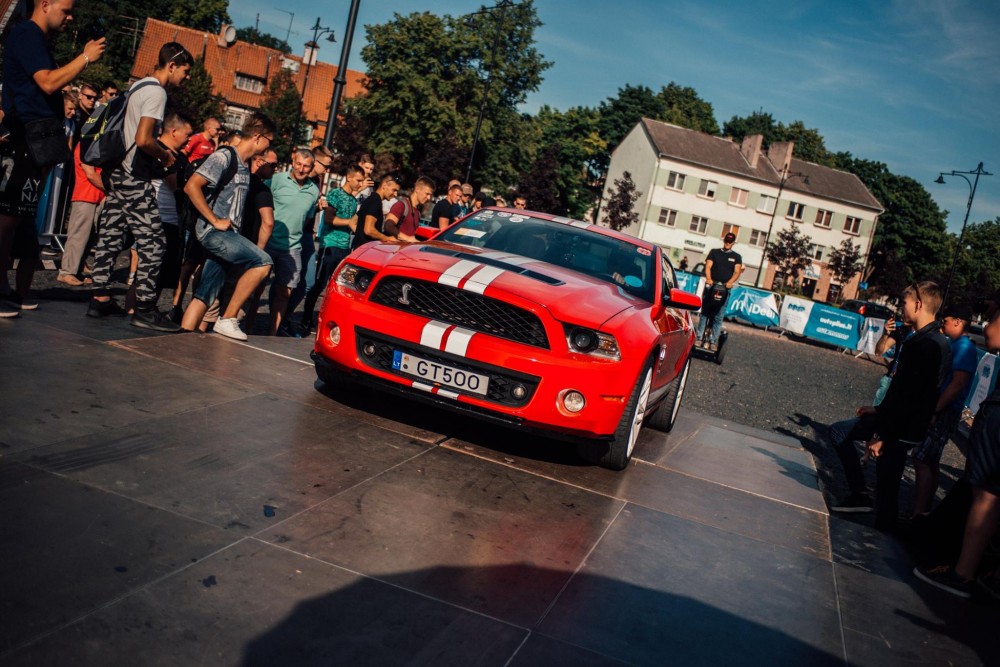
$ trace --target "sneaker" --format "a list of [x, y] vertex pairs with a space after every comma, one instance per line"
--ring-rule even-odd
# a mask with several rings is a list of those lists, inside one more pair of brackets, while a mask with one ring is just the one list
[[108, 316], [122, 316], [126, 315], [126, 311], [122, 307], [117, 304], [113, 298], [105, 302], [99, 301], [92, 298], [89, 303], [86, 317], [102, 318]]
[[831, 511], [845, 513], [871, 513], [874, 509], [874, 505], [870, 496], [865, 493], [852, 493], [851, 495], [836, 503], [830, 507]]
[[952, 566], [938, 566], [931, 568], [924, 568], [918, 567], [914, 568], [913, 573], [917, 578], [929, 584], [963, 599], [971, 599], [973, 581], [964, 579], [955, 573]]
[[0, 318], [16, 318], [20, 316], [20, 310], [8, 306], [0, 303]]
[[293, 329], [286, 325], [283, 325], [278, 328], [276, 335], [277, 337], [302, 338], [301, 333], [297, 329]]
[[85, 283], [73, 274], [64, 274], [60, 273], [57, 277], [57, 281], [65, 284], [72, 287], [76, 287], [83, 286]]
[[136, 310], [132, 316], [131, 321], [132, 326], [168, 333], [175, 333], [179, 331], [181, 327], [177, 324], [171, 321], [169, 317], [164, 313], [155, 308], [148, 310]]
[[236, 340], [245, 341], [249, 338], [240, 328], [237, 318], [221, 318], [215, 324], [213, 328], [214, 333]]
[[177, 324], [181, 324], [183, 318], [184, 310], [181, 305], [177, 305], [172, 307], [169, 313], [169, 316], [172, 321]]
[[26, 301], [17, 293], [13, 291], [5, 294], [0, 294], [0, 304], [22, 311], [36, 310], [39, 307], [37, 302]]

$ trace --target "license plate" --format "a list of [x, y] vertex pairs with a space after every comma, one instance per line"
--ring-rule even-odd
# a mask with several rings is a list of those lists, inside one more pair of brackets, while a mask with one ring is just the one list
[[485, 396], [487, 392], [489, 377], [418, 357], [395, 349], [393, 357], [393, 369], [409, 375], [423, 379], [433, 383], [475, 394]]

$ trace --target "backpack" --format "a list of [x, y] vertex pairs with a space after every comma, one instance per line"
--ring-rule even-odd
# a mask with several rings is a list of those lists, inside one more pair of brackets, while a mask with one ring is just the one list
[[134, 92], [148, 85], [160, 85], [155, 81], [144, 81], [134, 86], [99, 109], [84, 123], [80, 137], [80, 157], [82, 163], [107, 169], [117, 167], [135, 144], [133, 136], [127, 146], [124, 134], [124, 124], [129, 99]]
[[[222, 190], [235, 176], [239, 163], [239, 157], [235, 149], [230, 146], [223, 146], [216, 150], [229, 153], [229, 161], [218, 180], [207, 192], [203, 191], [209, 207], [213, 207]], [[182, 207], [179, 213], [180, 228], [182, 232], [193, 230], [200, 214], [186, 196]], [[190, 164], [184, 179], [186, 181], [209, 156], [207, 156]]]

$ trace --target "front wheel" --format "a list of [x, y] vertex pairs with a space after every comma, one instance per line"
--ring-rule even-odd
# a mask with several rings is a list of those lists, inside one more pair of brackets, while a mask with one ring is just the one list
[[646, 422], [653, 428], [662, 432], [669, 433], [674, 426], [685, 390], [691, 361], [689, 356], [682, 370], [673, 381], [659, 406]]
[[618, 471], [623, 470], [629, 463], [643, 424], [652, 381], [652, 365], [650, 362], [642, 371], [630, 396], [612, 440], [608, 443], [582, 443], [578, 450], [583, 458], [602, 467]]

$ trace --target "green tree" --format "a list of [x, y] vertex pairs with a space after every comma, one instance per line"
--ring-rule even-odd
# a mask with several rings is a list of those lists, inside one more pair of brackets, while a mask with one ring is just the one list
[[183, 26], [218, 34], [223, 24], [231, 23], [228, 13], [228, 0], [171, 0], [170, 5], [171, 9], [168, 20], [173, 23]]
[[334, 153], [334, 172], [343, 174], [349, 164], [357, 164], [360, 156], [370, 151], [367, 139], [368, 131], [364, 122], [355, 111], [354, 100], [349, 99], [345, 102], [336, 124], [332, 142], [332, 149]]
[[[833, 275], [840, 285], [846, 285], [862, 269], [860, 245], [855, 245], [850, 239], [845, 238], [840, 245], [831, 252], [828, 263], [828, 267]], [[838, 299], [842, 298], [842, 294]]]
[[992, 294], [1000, 285], [1000, 255], [997, 251], [1000, 246], [1000, 216], [992, 220], [968, 224], [958, 253], [949, 293], [949, 302], [972, 304], [978, 299]]
[[708, 102], [700, 98], [695, 89], [671, 82], [668, 86], [663, 87], [657, 95], [663, 102], [665, 111], [663, 116], [657, 119], [686, 128], [714, 135], [719, 133], [719, 127], [714, 115], [713, 106]]
[[733, 116], [723, 127], [723, 134], [739, 142], [747, 136], [762, 134], [764, 149], [776, 142], [794, 141], [794, 156], [799, 159], [827, 166], [834, 166], [836, 162], [835, 157], [827, 150], [824, 139], [817, 129], [806, 127], [803, 121], [798, 120], [786, 125], [780, 122], [776, 122], [772, 115], [761, 109], [745, 117]]
[[772, 115], [761, 109], [744, 117], [734, 116], [723, 125], [722, 134], [738, 142], [742, 141], [745, 137], [759, 134], [763, 136], [764, 147], [782, 140], [778, 125]]
[[536, 159], [529, 169], [522, 175], [518, 193], [526, 198], [532, 210], [564, 216], [567, 212], [561, 200], [557, 182], [560, 167], [557, 156], [557, 148], [551, 145]]
[[290, 71], [284, 68], [272, 77], [267, 92], [259, 110], [271, 118], [277, 126], [277, 131], [271, 146], [277, 153], [280, 160], [288, 160], [292, 150], [305, 142], [307, 135], [307, 125], [301, 109], [301, 98]]
[[262, 32], [255, 28], [249, 26], [236, 29], [236, 36], [238, 40], [275, 49], [287, 54], [292, 52], [288, 43], [284, 40], [265, 32]]
[[[478, 16], [475, 25], [469, 25], [462, 17], [438, 16], [428, 12], [394, 16], [392, 22], [366, 27], [367, 43], [361, 53], [367, 65], [367, 94], [356, 101], [356, 111], [369, 129], [369, 141], [374, 151], [397, 156], [404, 178], [416, 177], [418, 168], [445, 137], [457, 147], [471, 147], [476, 123], [489, 80], [489, 92], [473, 172], [475, 182], [510, 186], [514, 183], [498, 183], [503, 179], [485, 170], [496, 165], [489, 157], [503, 137], [502, 124], [541, 82], [541, 74], [549, 65], [534, 48], [534, 33], [539, 24], [534, 4], [530, 1], [511, 6], [505, 11], [486, 12]], [[498, 46], [495, 59], [491, 56], [494, 43]], [[513, 178], [516, 172], [510, 171], [505, 178]]]
[[179, 90], [171, 92], [167, 105], [186, 116], [192, 123], [195, 131], [200, 131], [203, 123], [210, 117], [215, 117], [221, 121], [225, 119], [225, 101], [223, 97], [212, 93], [212, 79], [205, 67], [202, 59], [197, 59], [191, 69], [190, 78]]
[[886, 210], [880, 216], [870, 251], [864, 278], [869, 282], [869, 293], [895, 298], [906, 285], [918, 280], [935, 280], [940, 282], [945, 279], [953, 247], [946, 229], [945, 215], [920, 183], [909, 177], [893, 174], [884, 163], [855, 158], [848, 153], [839, 153], [835, 157], [837, 167], [855, 174]]
[[562, 209], [575, 218], [581, 218], [595, 205], [603, 186], [603, 174], [596, 172], [602, 156], [606, 155], [607, 146], [600, 134], [598, 123], [599, 117], [595, 110], [584, 107], [575, 107], [561, 113], [546, 106], [541, 108], [533, 120], [538, 133], [539, 145], [551, 150], [559, 165], [556, 182]]
[[799, 274], [811, 264], [809, 253], [812, 238], [800, 232], [798, 226], [793, 225], [788, 228], [782, 230], [777, 233], [773, 242], [768, 245], [766, 252], [766, 258], [783, 276], [781, 287], [799, 284]]
[[624, 230], [639, 222], [639, 213], [633, 208], [641, 193], [636, 188], [629, 171], [625, 170], [620, 178], [616, 179], [605, 206], [603, 220], [612, 229], [618, 231]]

